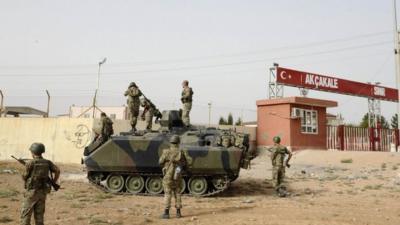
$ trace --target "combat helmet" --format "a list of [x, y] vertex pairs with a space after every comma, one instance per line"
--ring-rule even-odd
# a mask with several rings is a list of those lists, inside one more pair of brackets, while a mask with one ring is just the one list
[[170, 139], [170, 143], [175, 144], [179, 144], [180, 142], [180, 137], [177, 135], [173, 135]]
[[135, 82], [131, 82], [129, 86], [130, 87], [137, 87], [137, 86]]
[[275, 136], [273, 139], [273, 142], [276, 143], [280, 143], [281, 142], [281, 138], [279, 136]]
[[33, 143], [30, 147], [29, 149], [33, 154], [38, 155], [39, 155], [45, 152], [45, 146], [41, 143]]

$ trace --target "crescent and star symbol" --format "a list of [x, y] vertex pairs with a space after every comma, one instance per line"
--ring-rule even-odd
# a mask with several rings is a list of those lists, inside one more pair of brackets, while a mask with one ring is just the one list
[[[282, 80], [286, 80], [287, 78], [290, 79], [291, 79], [291, 75], [289, 74], [287, 74], [287, 72], [286, 71], [282, 71], [280, 74], [280, 76]], [[287, 75], [286, 77], [286, 73]]]

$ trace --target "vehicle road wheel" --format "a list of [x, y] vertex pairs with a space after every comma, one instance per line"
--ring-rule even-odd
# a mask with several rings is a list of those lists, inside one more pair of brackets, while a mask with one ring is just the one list
[[184, 179], [183, 178], [180, 185], [181, 189], [180, 192], [182, 195], [185, 191], [186, 187], [186, 183]]
[[206, 179], [203, 177], [194, 177], [190, 178], [188, 185], [190, 193], [193, 195], [198, 196], [202, 195], [206, 192], [208, 188], [208, 184]]
[[124, 185], [124, 178], [121, 176], [123, 175], [111, 174], [107, 177], [106, 182], [106, 188], [107, 188], [109, 192], [113, 193], [117, 193], [121, 191], [123, 189]]
[[135, 194], [140, 193], [143, 189], [145, 185], [143, 177], [142, 177], [138, 175], [131, 175], [133, 176], [128, 176], [128, 178], [126, 180], [126, 185], [125, 183], [126, 190], [130, 193]]
[[158, 176], [154, 176], [156, 177], [148, 177], [146, 181], [146, 189], [148, 193], [153, 194], [158, 194], [162, 193], [163, 189], [162, 180], [162, 178]]
[[215, 189], [220, 190], [224, 189], [226, 187], [227, 183], [226, 179], [222, 177], [216, 177], [212, 179], [212, 183]]

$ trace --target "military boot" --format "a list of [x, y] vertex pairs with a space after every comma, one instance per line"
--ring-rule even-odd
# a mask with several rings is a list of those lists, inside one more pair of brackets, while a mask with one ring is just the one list
[[182, 211], [178, 208], [177, 210], [176, 208], [176, 216], [177, 218], [181, 218], [182, 217], [181, 212]]
[[164, 214], [162, 214], [161, 218], [164, 219], [169, 219], [170, 218], [169, 213], [169, 209], [165, 209]]
[[136, 130], [137, 131], [135, 127], [132, 126], [132, 130], [131, 128], [130, 133], [134, 134], [135, 132], [136, 134]]
[[280, 186], [276, 191], [278, 196], [281, 197], [287, 197], [288, 195], [288, 194], [287, 190], [285, 186]]

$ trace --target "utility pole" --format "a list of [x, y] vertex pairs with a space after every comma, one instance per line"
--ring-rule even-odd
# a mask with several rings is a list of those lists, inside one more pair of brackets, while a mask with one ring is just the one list
[[210, 101], [208, 104], [209, 114], [209, 118], [208, 125], [210, 128], [211, 124], [211, 110], [212, 104]]
[[[393, 0], [393, 8], [394, 24], [393, 28], [394, 28], [394, 43], [395, 63], [395, 67], [396, 83], [396, 87], [399, 92], [400, 84], [400, 53], [399, 34], [397, 20], [397, 11], [396, 0]], [[400, 106], [399, 101], [397, 104], [398, 126], [400, 125]], [[399, 96], [400, 97], [400, 93]], [[399, 99], [400, 102], [400, 98]]]
[[49, 117], [50, 101], [50, 95], [48, 90], [46, 90], [47, 98], [48, 96], [47, 106], [46, 117]]
[[[397, 129], [399, 129], [400, 127], [400, 52], [399, 35], [397, 19], [397, 10], [396, 1], [398, 0], [393, 0], [393, 14], [394, 22], [393, 26], [394, 38], [394, 43], [395, 63], [395, 67], [396, 83], [396, 87], [398, 91], [397, 113]], [[399, 135], [400, 137], [398, 130], [396, 130], [396, 139], [395, 143], [399, 143]], [[396, 151], [398, 151], [398, 146], [396, 146]]]
[[3, 111], [3, 101], [4, 97], [2, 92], [0, 89], [0, 98], [1, 96], [0, 103], [0, 117], [2, 117]]
[[86, 110], [79, 115], [78, 117], [82, 117], [80, 116], [87, 114], [85, 113], [91, 110], [92, 110], [92, 118], [95, 118], [95, 113], [96, 109], [100, 111], [101, 113], [101, 111], [97, 106], [97, 97], [99, 88], [100, 74], [101, 65], [105, 63], [106, 62], [106, 58], [103, 59], [103, 60], [98, 63], [98, 68], [97, 81], [97, 85], [93, 99], [92, 106], [91, 106]]
[[241, 117], [240, 115], [241, 122], [242, 123], [238, 125], [243, 126], [244, 118], [244, 110], [242, 107], [241, 112]]
[[104, 58], [103, 60], [98, 63], [97, 85], [95, 93], [93, 107], [92, 105], [93, 111], [93, 119], [95, 116], [95, 111], [97, 107], [97, 96], [99, 88], [100, 78], [100, 74], [101, 66], [106, 62], [107, 58]]

